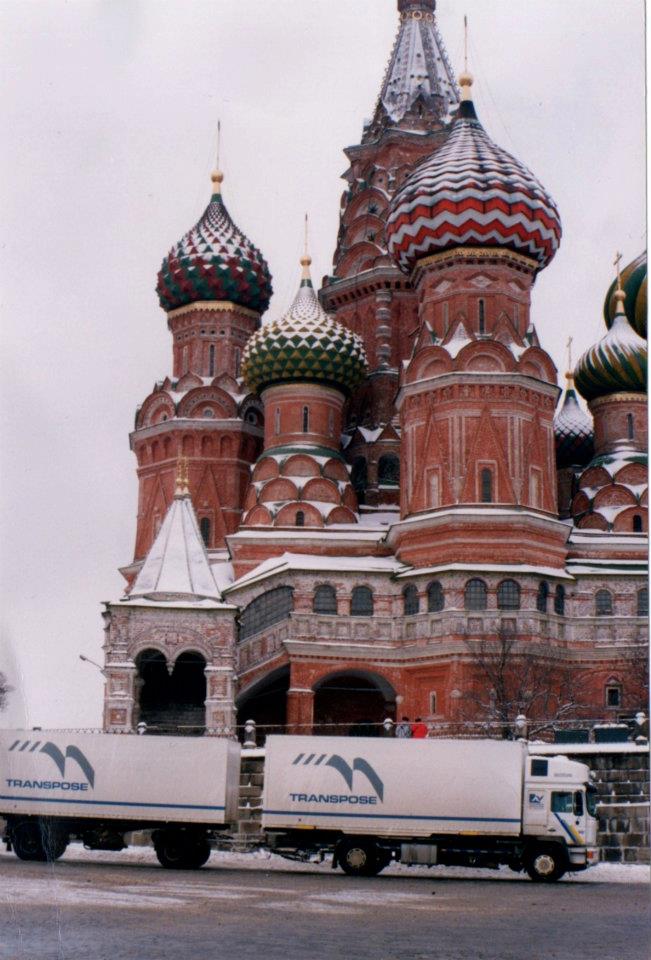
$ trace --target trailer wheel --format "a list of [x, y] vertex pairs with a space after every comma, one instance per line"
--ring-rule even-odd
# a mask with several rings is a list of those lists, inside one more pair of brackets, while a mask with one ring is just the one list
[[16, 856], [23, 861], [40, 862], [53, 862], [60, 858], [66, 850], [68, 843], [68, 837], [56, 828], [46, 822], [34, 820], [20, 822], [11, 830], [11, 842]]
[[388, 864], [380, 859], [377, 844], [373, 839], [343, 839], [338, 845], [336, 851], [337, 861], [345, 873], [350, 876], [367, 877], [375, 876]]
[[189, 835], [180, 831], [169, 831], [165, 832], [158, 832], [154, 837], [154, 848], [160, 864], [167, 869], [197, 869], [203, 866], [210, 857], [211, 847], [205, 837], [198, 837]]
[[529, 876], [534, 882], [549, 883], [559, 880], [565, 873], [567, 869], [567, 859], [563, 851], [557, 845], [540, 845], [527, 851], [524, 858], [524, 867]]

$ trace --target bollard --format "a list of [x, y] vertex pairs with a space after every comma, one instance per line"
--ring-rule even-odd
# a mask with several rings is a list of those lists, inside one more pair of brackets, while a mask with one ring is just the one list
[[256, 725], [254, 720], [247, 720], [244, 725], [245, 739], [243, 744], [244, 748], [256, 748]]
[[138, 735], [142, 735], [146, 734], [147, 728], [147, 723], [143, 721], [140, 721], [137, 725], [137, 733]]

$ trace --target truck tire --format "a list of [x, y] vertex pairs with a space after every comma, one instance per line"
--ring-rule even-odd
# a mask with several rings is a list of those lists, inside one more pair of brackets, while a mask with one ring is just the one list
[[532, 848], [525, 853], [524, 862], [525, 869], [529, 876], [534, 882], [549, 883], [559, 880], [565, 873], [567, 869], [567, 856], [559, 845], [549, 845], [540, 845]]
[[180, 831], [167, 831], [157, 833], [154, 838], [154, 848], [160, 864], [167, 869], [198, 869], [206, 863], [210, 856], [211, 848], [206, 838], [201, 836], [193, 836]]
[[14, 852], [20, 860], [33, 862], [54, 862], [62, 856], [68, 846], [68, 837], [62, 832], [48, 823], [35, 820], [19, 822], [11, 831], [11, 840]]
[[337, 862], [348, 876], [366, 877], [376, 876], [388, 863], [380, 858], [378, 848], [375, 840], [366, 838], [361, 839], [345, 839], [340, 842], [336, 849]]

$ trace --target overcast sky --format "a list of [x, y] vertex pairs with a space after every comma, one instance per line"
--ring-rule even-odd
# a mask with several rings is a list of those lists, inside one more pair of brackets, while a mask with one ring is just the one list
[[[218, 122], [221, 118], [225, 200], [234, 219], [267, 256], [276, 289], [268, 317], [286, 308], [298, 281], [303, 212], [310, 211], [315, 279], [329, 272], [337, 231], [345, 146], [359, 142], [364, 118], [371, 115], [397, 28], [396, 0], [0, 0], [2, 99], [1, 207], [2, 389], [2, 625], [0, 665], [17, 689], [0, 724], [100, 725], [102, 675], [77, 657], [80, 652], [102, 662], [100, 601], [120, 597], [123, 581], [116, 568], [132, 560], [137, 496], [135, 462], [127, 443], [136, 407], [171, 369], [171, 341], [153, 289], [163, 254], [197, 221], [209, 197]], [[463, 14], [469, 17], [477, 109], [490, 136], [532, 168], [559, 204], [565, 232], [561, 250], [534, 288], [532, 315], [543, 345], [564, 371], [566, 337], [574, 335], [577, 354], [603, 334], [601, 311], [616, 249], [629, 261], [645, 247], [644, 4], [637, 0], [439, 0], [439, 25], [457, 74], [462, 70]]]

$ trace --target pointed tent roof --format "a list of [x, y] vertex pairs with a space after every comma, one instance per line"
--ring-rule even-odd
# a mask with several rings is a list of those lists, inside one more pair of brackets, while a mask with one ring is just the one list
[[383, 107], [391, 123], [400, 123], [420, 97], [429, 121], [433, 118], [443, 123], [450, 121], [459, 104], [459, 93], [452, 68], [436, 24], [434, 0], [398, 0], [401, 19], [398, 34], [383, 82], [376, 111], [376, 120]]
[[160, 529], [130, 592], [130, 598], [161, 595], [183, 598], [222, 600], [211, 571], [207, 553], [200, 533], [189, 492], [186, 484], [177, 482], [177, 490]]

